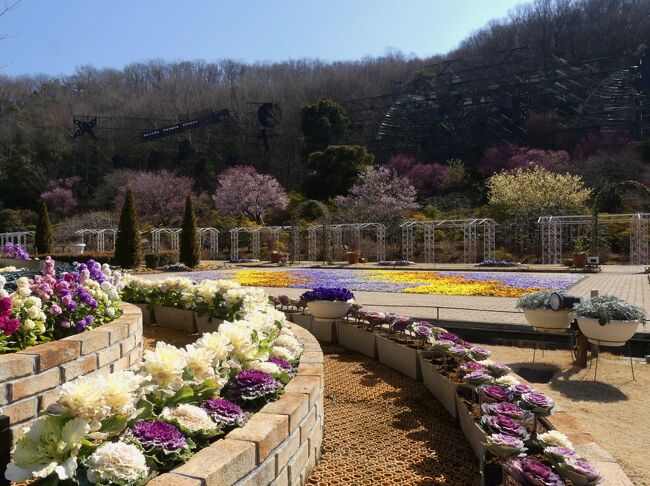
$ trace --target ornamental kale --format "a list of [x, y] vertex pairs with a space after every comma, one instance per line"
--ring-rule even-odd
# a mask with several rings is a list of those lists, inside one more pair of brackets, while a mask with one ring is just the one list
[[195, 444], [180, 431], [175, 425], [161, 421], [153, 420], [139, 422], [130, 427], [125, 434], [125, 439], [138, 445], [145, 451], [145, 455], [152, 459], [162, 469], [169, 469], [178, 463], [185, 462], [190, 458]]
[[540, 462], [529, 458], [522, 458], [509, 461], [504, 467], [517, 482], [519, 484], [524, 485], [547, 486], [564, 486], [565, 484], [557, 474], [553, 472], [551, 468]]
[[276, 400], [283, 391], [282, 384], [268, 373], [259, 370], [247, 369], [238, 373], [228, 384], [228, 388], [230, 395], [233, 399], [242, 401], [267, 400]]
[[300, 299], [306, 302], [317, 301], [335, 301], [346, 302], [354, 300], [354, 295], [350, 290], [343, 288], [334, 288], [318, 287], [306, 292], [301, 295]]
[[218, 398], [214, 398], [204, 402], [200, 405], [210, 416], [216, 423], [224, 427], [230, 428], [232, 427], [241, 426], [245, 423], [247, 416], [243, 409], [234, 403], [224, 399]]

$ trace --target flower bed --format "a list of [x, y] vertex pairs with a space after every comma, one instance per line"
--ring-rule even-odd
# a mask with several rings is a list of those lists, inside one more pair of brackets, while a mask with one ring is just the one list
[[[590, 435], [575, 429], [574, 421], [568, 412], [560, 411], [554, 419], [555, 404], [550, 398], [536, 391], [503, 364], [489, 360], [490, 351], [484, 347], [470, 344], [459, 337], [427, 322], [414, 322], [403, 316], [373, 312], [356, 309], [346, 320], [339, 323], [339, 328], [348, 326], [362, 331], [359, 336], [373, 335], [377, 341], [391, 341], [409, 351], [415, 350], [420, 353], [420, 365], [428, 388], [459, 422], [460, 426], [480, 460], [485, 484], [502, 484], [506, 474], [514, 484], [529, 485], [597, 484], [603, 479], [606, 484], [632, 484], [607, 481], [593, 464], [584, 460], [583, 455], [595, 455], [595, 464], [618, 479], [625, 476], [618, 465], [610, 461], [606, 452], [599, 448]], [[385, 364], [406, 374], [412, 374], [405, 368], [408, 352], [399, 360], [384, 360]], [[565, 435], [555, 429], [554, 422], [570, 433]], [[290, 307], [292, 302], [282, 304]], [[347, 345], [340, 339], [339, 344]]]
[[[132, 370], [118, 371], [106, 376], [96, 374], [82, 377], [63, 386], [60, 394], [17, 443], [6, 476], [13, 481], [43, 478], [95, 483], [140, 484], [183, 463], [173, 474], [191, 475], [212, 474], [211, 467], [223, 466], [223, 460], [217, 463], [203, 460], [218, 450], [221, 460], [231, 447], [230, 456], [238, 464], [223, 471], [228, 478], [239, 473], [257, 475], [280, 474], [293, 477], [292, 483], [306, 478], [320, 449], [322, 431], [322, 356], [313, 337], [300, 370], [298, 366], [304, 347], [287, 325], [284, 315], [268, 304], [268, 296], [247, 290], [236, 299], [236, 319], [221, 324], [216, 332], [203, 334], [196, 342], [181, 349], [158, 341], [155, 350], [145, 352], [143, 361]], [[285, 441], [299, 442], [298, 450], [284, 452], [282, 457], [288, 461], [283, 471], [276, 469], [276, 457], [270, 453]], [[252, 470], [244, 471], [241, 461], [252, 459]], [[218, 302], [224, 301], [228, 290], [222, 290]], [[214, 441], [232, 429], [226, 440]], [[178, 292], [177, 287], [168, 287], [169, 294]], [[275, 401], [286, 391], [288, 399]], [[174, 480], [161, 477], [158, 481]]]
[[583, 277], [579, 275], [558, 273], [490, 272], [441, 272], [394, 270], [342, 270], [326, 269], [255, 270], [249, 269], [242, 270], [193, 272], [188, 278], [199, 280], [214, 278], [230, 278], [245, 286], [305, 288], [324, 287], [344, 287], [354, 291], [374, 291], [449, 295], [519, 297], [530, 292], [546, 289], [565, 289], [573, 285]]
[[48, 256], [44, 261], [42, 274], [29, 277], [22, 274], [0, 275], [0, 354], [22, 350], [38, 344], [48, 342], [79, 333], [111, 321], [120, 315], [121, 310], [119, 295], [121, 284], [121, 273], [111, 271], [107, 265], [103, 267], [92, 260], [74, 267], [67, 267], [57, 273], [55, 262]]

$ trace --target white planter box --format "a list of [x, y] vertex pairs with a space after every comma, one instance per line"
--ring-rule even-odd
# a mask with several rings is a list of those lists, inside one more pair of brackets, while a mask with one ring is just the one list
[[214, 318], [208, 315], [200, 315], [195, 312], [194, 315], [196, 330], [199, 333], [205, 333], [214, 332], [218, 330], [219, 324], [224, 321], [221, 319]]
[[143, 325], [150, 325], [152, 321], [151, 317], [152, 311], [148, 306], [147, 304], [140, 303], [136, 303], [132, 305], [139, 307], [142, 313]]
[[377, 357], [377, 350], [375, 334], [347, 323], [340, 321], [337, 322], [338, 342], [339, 344], [347, 349], [355, 351], [374, 359]]
[[632, 338], [638, 329], [639, 321], [625, 321], [613, 320], [601, 326], [597, 319], [593, 318], [579, 317], [577, 320], [581, 332], [588, 339], [590, 343], [613, 347], [622, 346], [626, 344], [628, 340]]
[[535, 331], [549, 333], [563, 333], [570, 325], [574, 315], [573, 311], [569, 310], [562, 310], [554, 311], [550, 309], [532, 309], [530, 310], [524, 310], [524, 314], [528, 322], [533, 328]]
[[83, 255], [84, 251], [86, 245], [82, 243], [78, 244], [72, 244], [71, 243], [70, 248], [72, 255], [76, 256], [80, 256]]
[[314, 318], [327, 319], [338, 319], [346, 315], [351, 307], [351, 303], [336, 301], [322, 301], [316, 301], [308, 302], [307, 306], [310, 313]]
[[315, 338], [319, 341], [329, 343], [336, 343], [336, 325], [334, 320], [330, 319], [325, 319], [313, 318], [310, 326], [308, 329]]
[[456, 399], [458, 415], [460, 427], [472, 449], [477, 457], [483, 463], [486, 451], [484, 444], [486, 438], [486, 433], [472, 418], [466, 405], [458, 394], [456, 394]]
[[419, 367], [419, 360], [418, 351], [384, 337], [376, 336], [377, 349], [379, 361], [388, 366], [400, 372], [405, 375], [417, 380], [421, 379], [421, 375]]
[[456, 385], [444, 376], [440, 374], [434, 365], [425, 358], [424, 353], [420, 353], [420, 365], [423, 381], [426, 387], [432, 394], [443, 406], [449, 413], [452, 417], [457, 418], [458, 415], [456, 399]]
[[24, 260], [16, 259], [4, 258], [0, 260], [0, 267], [7, 267], [12, 266], [18, 269], [41, 270], [44, 266], [44, 260], [38, 260], [34, 259]]
[[291, 321], [296, 324], [308, 330], [309, 330], [311, 326], [312, 316], [303, 314], [296, 313], [289, 316]]
[[189, 310], [180, 309], [158, 305], [154, 305], [154, 314], [157, 325], [190, 333], [195, 331], [194, 312]]

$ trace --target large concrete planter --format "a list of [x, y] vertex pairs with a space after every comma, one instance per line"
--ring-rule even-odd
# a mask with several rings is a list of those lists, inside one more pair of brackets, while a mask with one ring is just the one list
[[320, 301], [312, 301], [307, 303], [307, 306], [310, 313], [314, 318], [325, 319], [339, 319], [346, 315], [351, 307], [351, 303], [336, 301], [326, 301], [322, 300]]
[[570, 310], [560, 310], [556, 311], [549, 309], [527, 309], [523, 311], [526, 319], [536, 332], [552, 333], [561, 334], [570, 326], [574, 313]]
[[141, 303], [134, 303], [133, 305], [137, 306], [141, 311], [142, 312], [142, 316], [143, 324], [146, 325], [150, 325], [152, 322], [152, 310], [147, 304]]
[[376, 338], [378, 358], [380, 362], [400, 372], [405, 375], [417, 380], [421, 379], [421, 375], [419, 367], [419, 358], [418, 351], [387, 338], [377, 335]]
[[590, 343], [616, 347], [625, 345], [635, 334], [639, 325], [639, 320], [629, 321], [613, 320], [602, 326], [595, 318], [578, 317], [577, 321], [581, 332], [588, 339]]
[[432, 394], [444, 407], [452, 417], [456, 418], [458, 415], [456, 399], [456, 385], [454, 383], [438, 372], [435, 366], [427, 359], [427, 353], [420, 353], [419, 359], [423, 382], [426, 387]]
[[483, 444], [486, 439], [486, 433], [474, 420], [471, 415], [467, 406], [458, 393], [456, 393], [456, 402], [460, 427], [472, 449], [479, 460], [483, 461], [485, 456], [486, 450]]
[[179, 309], [160, 305], [154, 305], [154, 314], [157, 325], [163, 327], [174, 329], [186, 332], [195, 332], [194, 312], [190, 310]]
[[322, 319], [313, 317], [311, 320], [310, 326], [307, 328], [318, 341], [329, 343], [336, 343], [336, 321], [332, 319]]
[[214, 318], [208, 315], [200, 315], [195, 312], [194, 315], [196, 330], [199, 333], [204, 333], [213, 332], [217, 331], [219, 326], [223, 321], [223, 319]]
[[377, 357], [377, 348], [375, 334], [371, 332], [341, 321], [339, 321], [337, 326], [338, 338], [338, 343], [347, 349], [355, 351], [374, 359]]

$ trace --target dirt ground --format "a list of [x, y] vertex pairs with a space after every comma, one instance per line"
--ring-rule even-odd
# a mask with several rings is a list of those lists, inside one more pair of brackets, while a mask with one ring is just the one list
[[[650, 365], [639, 359], [634, 359], [635, 382], [632, 378], [629, 359], [601, 352], [598, 367], [597, 380], [594, 382], [595, 366], [583, 370], [572, 366], [570, 351], [545, 351], [543, 358], [537, 350], [535, 364], [531, 364], [534, 350], [502, 346], [490, 346], [494, 358], [508, 364], [541, 391], [550, 395], [560, 407], [571, 411], [584, 429], [596, 437], [597, 442], [616, 459], [636, 486], [650, 486], [650, 393]], [[552, 373], [549, 383], [539, 383], [541, 376], [531, 376], [530, 370]]]

